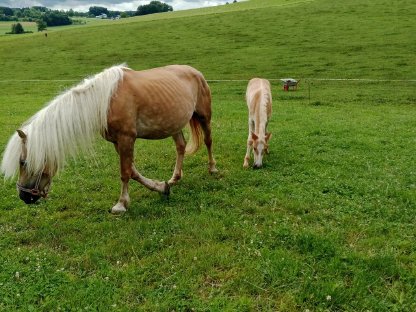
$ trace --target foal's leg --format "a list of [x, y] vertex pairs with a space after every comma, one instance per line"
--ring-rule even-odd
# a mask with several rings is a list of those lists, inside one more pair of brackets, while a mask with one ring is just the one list
[[250, 133], [247, 140], [247, 148], [246, 153], [244, 159], [243, 167], [246, 168], [250, 167], [249, 166], [249, 163], [250, 155], [252, 144], [253, 143], [251, 139], [251, 133]]
[[250, 167], [249, 166], [249, 162], [251, 150], [253, 142], [251, 137], [251, 133], [252, 133], [254, 127], [252, 122], [249, 117], [249, 130], [247, 142], [247, 148], [246, 153], [244, 159], [243, 167], [246, 168]]
[[168, 182], [169, 186], [170, 185], [177, 183], [182, 177], [183, 173], [182, 168], [185, 150], [186, 146], [186, 142], [182, 131], [180, 131], [180, 132], [172, 136], [176, 144], [176, 162], [174, 171], [172, 177]]
[[117, 204], [112, 208], [111, 212], [115, 214], [120, 214], [126, 212], [130, 199], [128, 192], [128, 183], [132, 173], [133, 155], [134, 143], [135, 139], [129, 136], [125, 135], [118, 138], [118, 142], [114, 144], [119, 155], [120, 161], [121, 185], [121, 191], [119, 199]]
[[209, 160], [209, 172], [212, 173], [217, 173], [218, 171], [216, 168], [216, 162], [213, 156], [212, 151], [212, 144], [211, 129], [210, 120], [207, 119], [202, 117], [203, 118], [199, 118], [200, 123], [204, 133], [204, 142], [207, 148]]

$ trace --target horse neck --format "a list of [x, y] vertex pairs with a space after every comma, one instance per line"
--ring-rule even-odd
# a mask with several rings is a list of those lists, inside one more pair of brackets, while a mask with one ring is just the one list
[[29, 121], [28, 127], [28, 159], [33, 165], [33, 170], [42, 170], [45, 166], [49, 168], [49, 172], [54, 174], [64, 166], [65, 160], [68, 156], [73, 157], [77, 155], [79, 150], [84, 151], [92, 151], [92, 143], [99, 134], [104, 132], [107, 126], [107, 116], [108, 106], [112, 96], [115, 91], [119, 81], [122, 77], [122, 69], [118, 67], [113, 67], [92, 78], [87, 80], [57, 97], [50, 104], [40, 111]]

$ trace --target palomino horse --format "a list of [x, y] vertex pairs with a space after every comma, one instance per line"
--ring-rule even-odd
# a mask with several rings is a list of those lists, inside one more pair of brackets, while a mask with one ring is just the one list
[[246, 94], [246, 99], [249, 112], [248, 125], [249, 123], [249, 130], [247, 142], [247, 151], [244, 160], [243, 167], [248, 168], [251, 148], [253, 148], [254, 159], [253, 168], [256, 169], [262, 167], [262, 161], [264, 152], [268, 153], [268, 142], [272, 136], [266, 130], [272, 111], [272, 98], [270, 84], [269, 80], [258, 78], [252, 78], [248, 84]]
[[[211, 95], [209, 87], [202, 74], [192, 67], [181, 65], [174, 65], [142, 71], [135, 71], [121, 65], [112, 67], [88, 79], [57, 97], [25, 123], [10, 139], [4, 153], [1, 169], [5, 177], [12, 178], [19, 170], [18, 188], [20, 198], [28, 204], [36, 202], [40, 197], [46, 197], [52, 178], [63, 166], [67, 156], [75, 156], [78, 151], [90, 149], [93, 141], [98, 133], [113, 144], [120, 158], [121, 192], [118, 202], [112, 209], [113, 213], [124, 213], [129, 203], [128, 182], [132, 178], [152, 190], [168, 195], [171, 185], [176, 183], [182, 176], [182, 165], [185, 151], [191, 153], [196, 152], [204, 139], [208, 152], [210, 173], [216, 172], [215, 161], [212, 155], [211, 120]], [[172, 177], [167, 183], [146, 178], [137, 171], [134, 164], [134, 145], [136, 138], [151, 139], [162, 139], [171, 136], [176, 144], [176, 163]], [[187, 146], [182, 130], [189, 123], [192, 142]]]

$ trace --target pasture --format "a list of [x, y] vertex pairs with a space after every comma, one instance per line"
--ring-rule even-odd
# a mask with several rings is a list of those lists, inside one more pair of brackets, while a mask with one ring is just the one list
[[[135, 19], [125, 23], [79, 27], [51, 33], [46, 38], [36, 33], [17, 38], [0, 37], [0, 144], [2, 152], [12, 132], [56, 95], [85, 77], [114, 64], [125, 62], [132, 68], [141, 69], [175, 63], [189, 64], [201, 70], [209, 82], [213, 97], [213, 146], [219, 174], [208, 174], [206, 149], [202, 148], [196, 155], [185, 157], [183, 180], [174, 188], [168, 201], [135, 182], [130, 182], [131, 206], [125, 215], [117, 217], [107, 213], [119, 196], [118, 158], [111, 144], [98, 138], [92, 155], [83, 155], [71, 161], [60, 175], [54, 178], [49, 198], [34, 206], [26, 206], [17, 196], [13, 180], [0, 185], [0, 310], [43, 311], [56, 310], [177, 311], [412, 311], [416, 309], [416, 259], [415, 236], [416, 184], [416, 105], [414, 18], [415, 3], [405, 0], [395, 3], [379, 0], [364, 3], [356, 0], [335, 4], [329, 0], [294, 2], [255, 0], [241, 3], [224, 13], [224, 6], [208, 14], [194, 10], [176, 18], [158, 16], [155, 20]], [[256, 171], [242, 169], [247, 137], [247, 110], [244, 97], [247, 80], [255, 76], [276, 79], [285, 77], [302, 78], [299, 91], [283, 92], [279, 81], [272, 80], [273, 114], [268, 128], [273, 134], [270, 144], [271, 153], [264, 160], [264, 168]], [[162, 180], [169, 180], [174, 166], [175, 152], [173, 139], [159, 141], [137, 140], [135, 153], [137, 169], [145, 176]], [[318, 78], [362, 78], [370, 81], [323, 81]]]
[[[11, 31], [11, 29], [12, 25], [18, 23], [17, 21], [8, 22], [0, 21], [0, 36], [6, 36], [6, 33]], [[20, 22], [22, 25], [25, 31], [30, 31], [35, 32], [37, 31], [37, 27], [35, 22]], [[29, 35], [27, 34], [20, 34], [23, 35]]]

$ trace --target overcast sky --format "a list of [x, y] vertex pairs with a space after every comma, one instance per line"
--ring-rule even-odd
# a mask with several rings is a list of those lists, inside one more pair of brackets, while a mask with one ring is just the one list
[[[68, 10], [72, 8], [74, 11], [87, 12], [90, 6], [100, 6], [105, 7], [110, 10], [119, 11], [136, 11], [138, 6], [141, 5], [148, 4], [151, 0], [136, 0], [132, 1], [124, 0], [0, 0], [0, 6], [11, 7], [13, 8], [20, 7], [43, 6], [51, 9], [62, 10]], [[160, 1], [168, 4], [173, 7], [174, 11], [188, 9], [226, 4], [227, 0], [160, 0]], [[227, 1], [231, 2], [233, 1], [229, 0]]]

